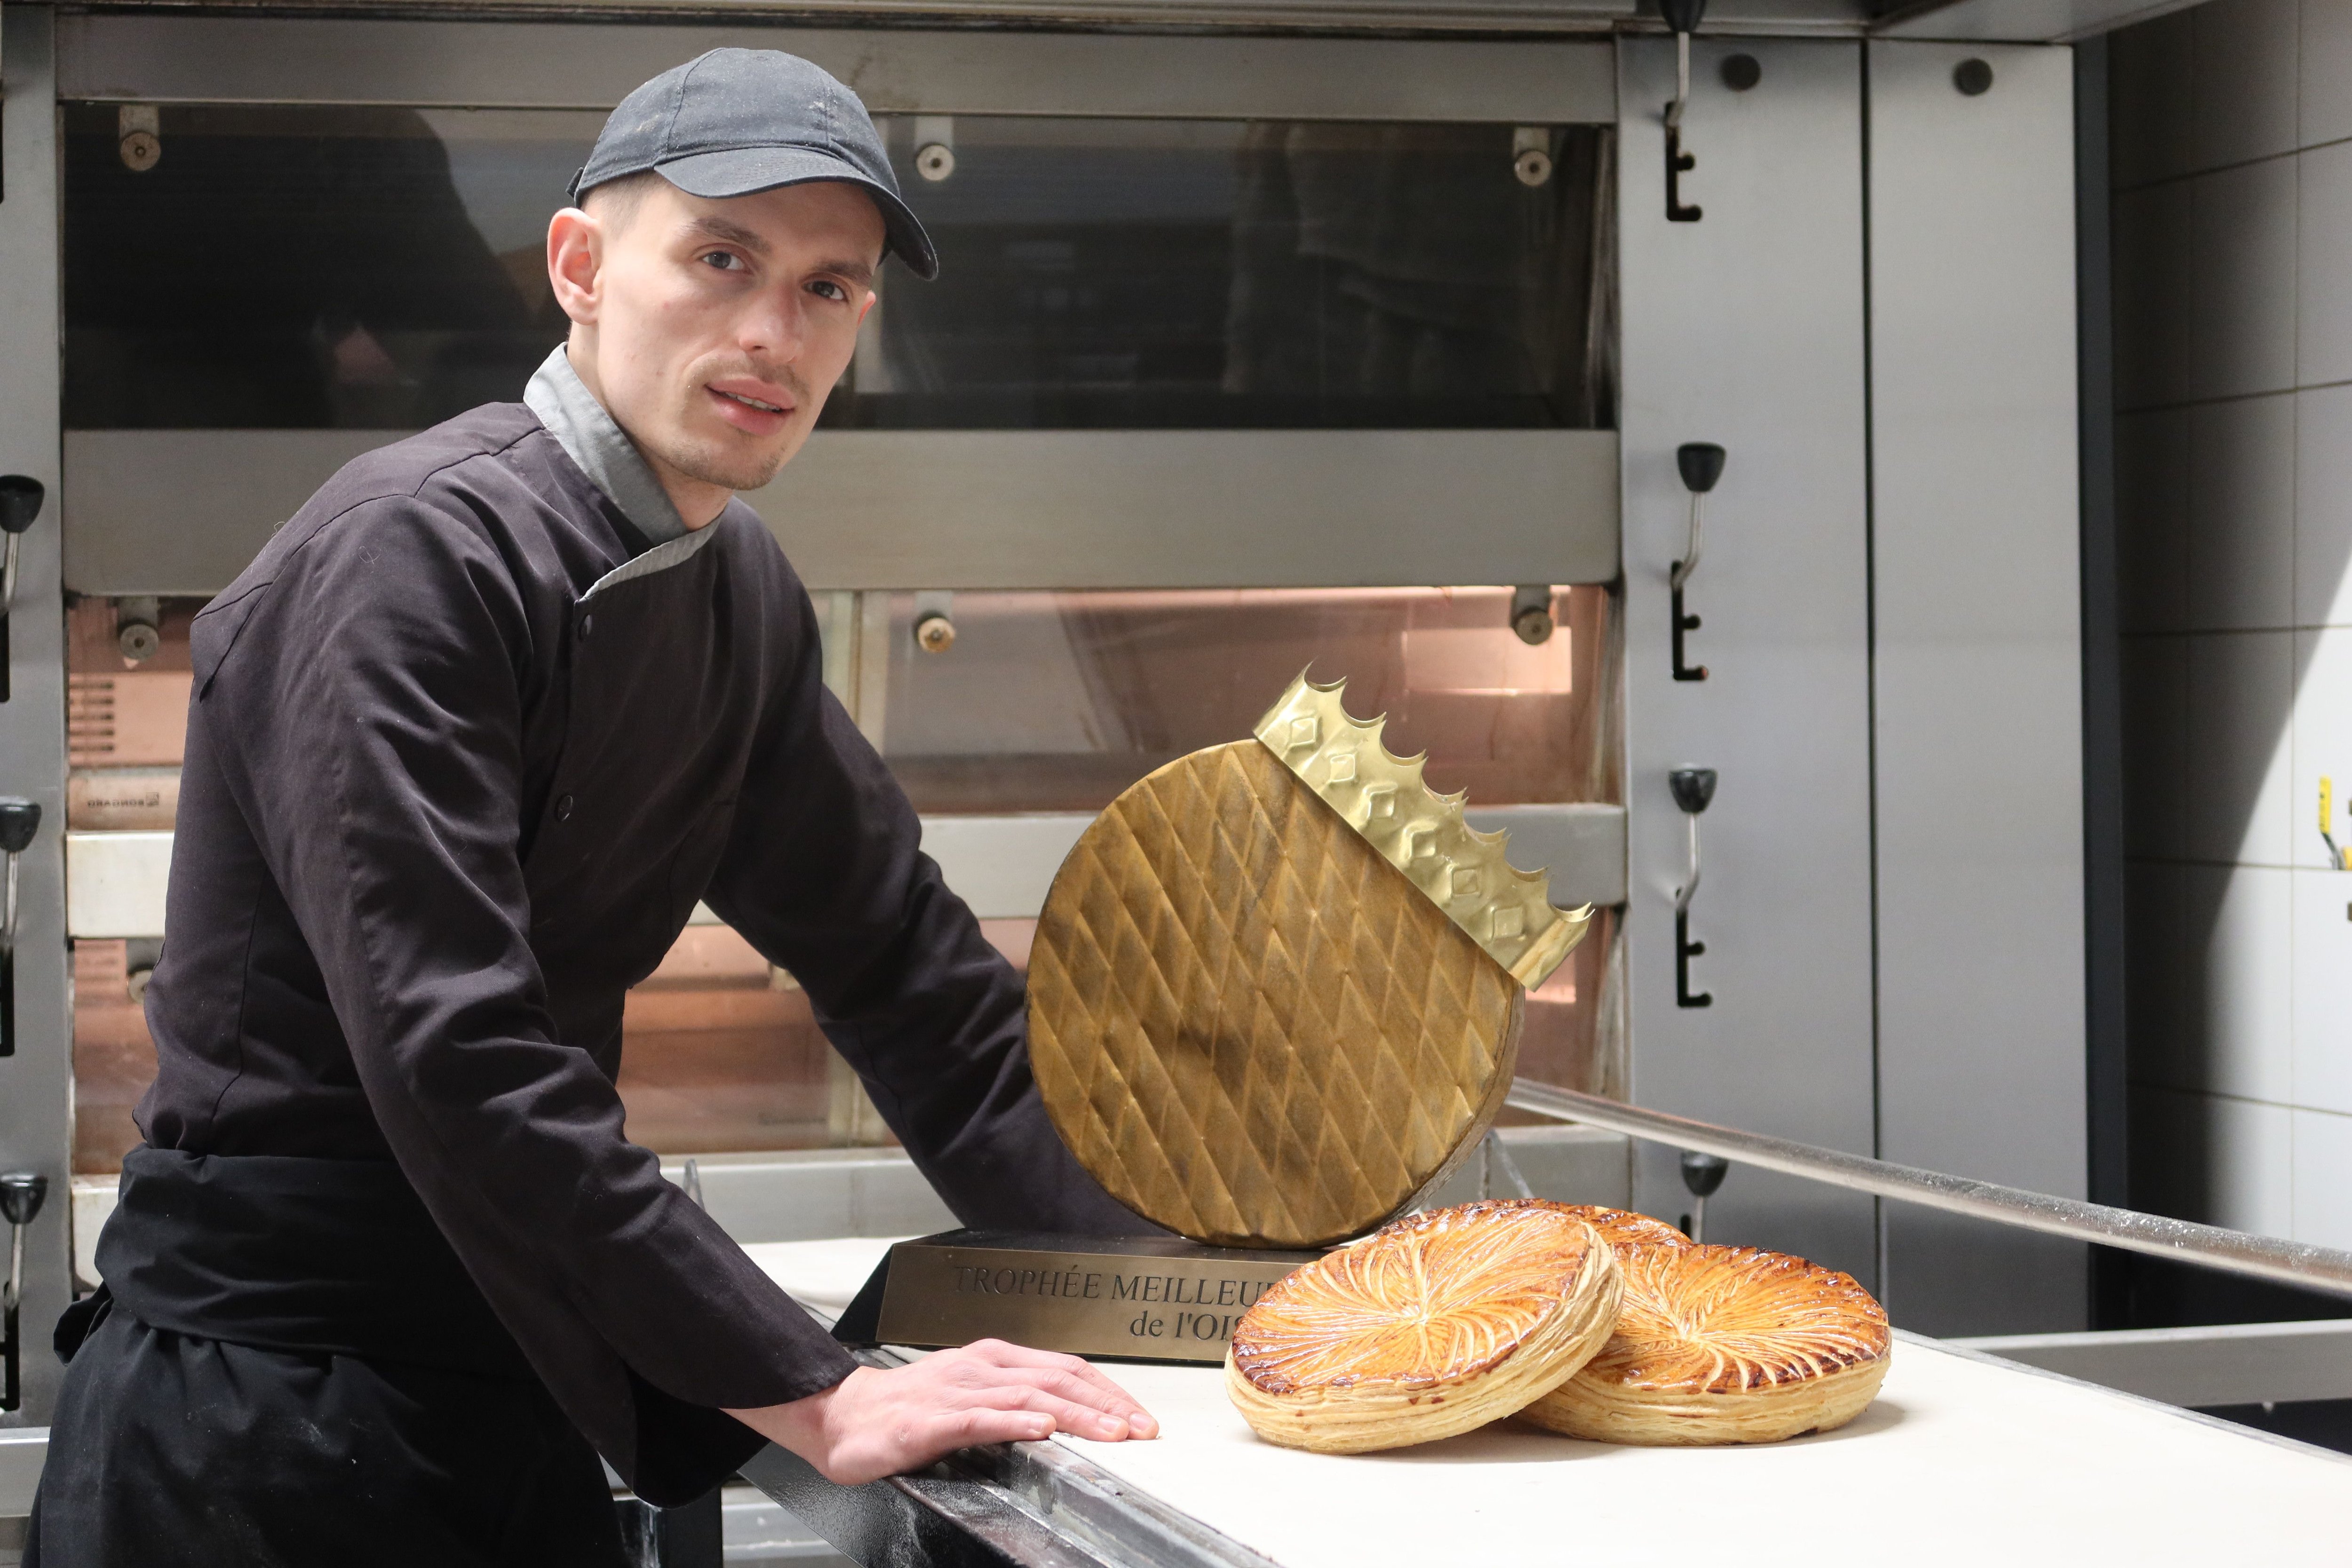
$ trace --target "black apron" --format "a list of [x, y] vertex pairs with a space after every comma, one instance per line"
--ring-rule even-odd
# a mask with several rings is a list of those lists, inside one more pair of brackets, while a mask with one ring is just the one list
[[[98, 1263], [109, 1285], [60, 1322], [58, 1351], [69, 1361], [33, 1518], [26, 1568], [163, 1568], [180, 1564], [582, 1564], [614, 1568], [625, 1561], [609, 1488], [596, 1454], [552, 1400], [394, 1165], [268, 1156], [206, 1157], [142, 1147], [126, 1158], [120, 1204], [100, 1238]], [[681, 1408], [663, 1450], [677, 1487], [707, 1491], [760, 1446], [758, 1436], [719, 1413]]]

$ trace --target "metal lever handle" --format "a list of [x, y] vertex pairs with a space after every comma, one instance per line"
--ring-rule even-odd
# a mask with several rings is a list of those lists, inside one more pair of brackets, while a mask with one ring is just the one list
[[1696, 157], [1681, 148], [1681, 124], [1689, 96], [1689, 59], [1691, 37], [1705, 14], [1706, 0], [1661, 0], [1661, 14], [1675, 36], [1676, 44], [1676, 93], [1663, 111], [1665, 130], [1665, 205], [1668, 222], [1696, 222], [1702, 217], [1702, 208], [1681, 201], [1679, 177], [1696, 167]]
[[1680, 1157], [1680, 1172], [1685, 1184], [1695, 1199], [1693, 1215], [1685, 1216], [1685, 1228], [1694, 1242], [1705, 1243], [1706, 1199], [1721, 1186], [1728, 1169], [1728, 1161], [1717, 1155], [1685, 1151]]
[[1712, 443], [1685, 443], [1676, 450], [1677, 470], [1691, 498], [1685, 552], [1670, 572], [1673, 678], [1679, 681], [1706, 680], [1708, 672], [1705, 666], [1691, 667], [1686, 663], [1685, 635], [1701, 626], [1701, 617], [1685, 612], [1684, 590], [1699, 560], [1703, 541], [1704, 499], [1720, 479], [1726, 459], [1725, 447]]
[[1675, 909], [1678, 916], [1685, 916], [1703, 876], [1697, 816], [1694, 815], [1686, 817], [1687, 836], [1687, 868], [1685, 880], [1677, 890], [1675, 897]]
[[0, 910], [0, 962], [13, 956], [17, 923], [19, 857], [31, 844], [37, 831], [42, 814], [39, 803], [21, 797], [0, 797], [0, 853], [5, 856], [5, 909]]
[[21, 1343], [19, 1310], [23, 1276], [24, 1232], [41, 1210], [47, 1188], [47, 1177], [37, 1173], [21, 1172], [0, 1174], [0, 1215], [10, 1226], [10, 1255], [5, 1291], [0, 1291], [0, 1411], [15, 1411], [21, 1405]]
[[5, 618], [12, 607], [17, 577], [20, 536], [35, 522], [43, 506], [46, 491], [40, 481], [24, 474], [0, 475], [0, 534], [5, 534], [5, 560], [0, 560], [0, 618]]
[[1711, 803], [1718, 778], [1715, 769], [1687, 767], [1672, 770], [1668, 776], [1669, 787], [1679, 808], [1685, 814], [1688, 836], [1688, 866], [1686, 879], [1675, 893], [1677, 1005], [1683, 1007], [1705, 1007], [1712, 1005], [1712, 994], [1691, 992], [1689, 982], [1689, 961], [1706, 952], [1706, 943], [1690, 940], [1688, 933], [1688, 911], [1702, 875], [1698, 819]]

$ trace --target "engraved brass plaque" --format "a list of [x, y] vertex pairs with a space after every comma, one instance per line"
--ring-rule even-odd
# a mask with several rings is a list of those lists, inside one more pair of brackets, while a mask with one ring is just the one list
[[1071, 1354], [1220, 1363], [1238, 1320], [1265, 1289], [1318, 1253], [1213, 1247], [1174, 1238], [1097, 1238], [1024, 1233], [958, 1231], [897, 1244], [888, 1255], [875, 1337], [879, 1342], [921, 1347], [958, 1346], [988, 1337]]

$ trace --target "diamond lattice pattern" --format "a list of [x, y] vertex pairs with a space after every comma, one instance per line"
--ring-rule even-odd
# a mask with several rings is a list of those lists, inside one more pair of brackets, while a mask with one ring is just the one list
[[1390, 1217], [1490, 1121], [1510, 1080], [1522, 1009], [1518, 984], [1255, 739], [1194, 753], [1160, 769], [1123, 794], [1085, 834], [1056, 877], [1037, 929], [1030, 972], [1031, 1052], [1045, 1105], [1066, 1142], [1113, 1194], [1146, 1217], [1196, 1240], [1231, 1245], [1310, 1247], [1357, 1234]]

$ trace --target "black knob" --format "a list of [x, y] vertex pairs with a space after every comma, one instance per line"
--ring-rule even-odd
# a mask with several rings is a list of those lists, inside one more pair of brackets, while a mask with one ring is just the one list
[[11, 1226], [19, 1226], [30, 1224], [41, 1208], [48, 1185], [47, 1178], [40, 1174], [18, 1172], [0, 1175], [0, 1217]]
[[1660, 15], [1673, 32], [1685, 34], [1694, 33], [1702, 21], [1706, 8], [1706, 0], [1660, 0]]
[[1703, 1199], [1711, 1195], [1722, 1185], [1728, 1170], [1728, 1162], [1720, 1156], [1685, 1151], [1681, 1156], [1680, 1166], [1683, 1182], [1694, 1196]]
[[45, 500], [45, 488], [39, 480], [24, 474], [0, 475], [0, 531], [11, 534], [20, 534], [26, 531], [38, 516]]
[[1711, 803], [1717, 784], [1717, 772], [1712, 768], [1686, 768], [1673, 769], [1669, 774], [1670, 788], [1678, 805], [1685, 814], [1694, 816], [1703, 813]]
[[0, 797], [0, 853], [12, 855], [21, 853], [30, 846], [37, 831], [42, 810], [38, 803], [20, 797]]
[[1708, 493], [1718, 481], [1723, 471], [1727, 455], [1724, 447], [1711, 443], [1691, 442], [1677, 447], [1676, 459], [1681, 478], [1687, 489], [1696, 494]]

